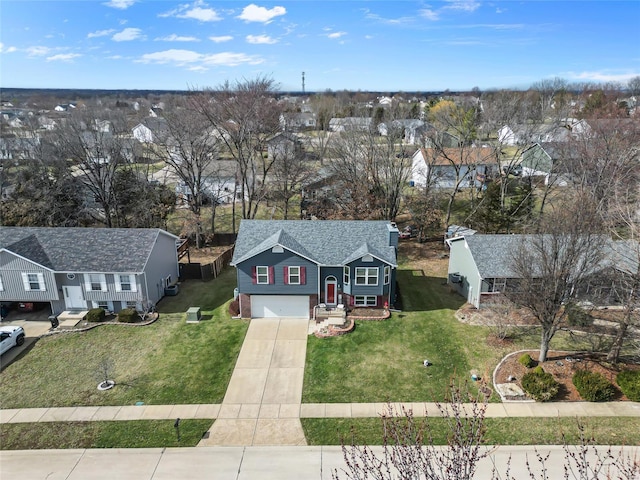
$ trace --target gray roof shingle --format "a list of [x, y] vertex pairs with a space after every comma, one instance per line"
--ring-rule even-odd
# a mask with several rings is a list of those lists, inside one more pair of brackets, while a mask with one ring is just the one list
[[396, 250], [389, 242], [391, 223], [386, 221], [319, 220], [315, 221], [301, 220], [242, 220], [237, 236], [232, 265], [236, 265], [276, 245], [280, 245], [321, 265], [343, 265], [363, 256], [369, 254], [391, 265], [396, 266]]
[[145, 229], [69, 228], [63, 227], [51, 228], [29, 227], [0, 227], [0, 247], [30, 260], [54, 271], [67, 272], [124, 272], [137, 273], [143, 271], [160, 232], [169, 234], [159, 229]]

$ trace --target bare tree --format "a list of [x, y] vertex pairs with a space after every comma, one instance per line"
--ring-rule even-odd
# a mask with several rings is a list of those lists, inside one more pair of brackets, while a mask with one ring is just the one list
[[276, 85], [273, 80], [265, 77], [258, 77], [254, 79], [239, 81], [234, 84], [226, 83], [215, 89], [205, 91], [190, 97], [193, 108], [206, 118], [224, 146], [226, 151], [236, 162], [242, 208], [242, 217], [246, 219], [254, 218], [262, 201], [266, 198], [267, 192], [266, 179], [273, 165], [273, 159], [268, 157], [266, 150], [266, 140], [280, 130], [280, 115], [281, 107], [274, 98]]
[[541, 225], [540, 233], [523, 236], [511, 260], [511, 269], [515, 280], [507, 283], [505, 295], [516, 304], [528, 309], [541, 327], [541, 337], [539, 362], [545, 362], [551, 340], [563, 324], [567, 311], [564, 306], [575, 298], [586, 277], [599, 265], [603, 257], [607, 237], [602, 234], [604, 230], [593, 206], [583, 199], [578, 199], [575, 203], [547, 217]]
[[166, 121], [167, 133], [165, 139], [160, 145], [160, 156], [179, 180], [184, 191], [183, 199], [189, 207], [195, 218], [195, 235], [197, 248], [202, 247], [202, 236], [203, 230], [201, 218], [202, 207], [208, 201], [217, 201], [212, 199], [209, 190], [215, 189], [214, 185], [219, 184], [219, 177], [216, 165], [222, 142], [217, 132], [212, 130], [211, 126], [206, 117], [200, 112], [193, 110], [183, 99], [177, 98], [165, 112], [164, 117]]

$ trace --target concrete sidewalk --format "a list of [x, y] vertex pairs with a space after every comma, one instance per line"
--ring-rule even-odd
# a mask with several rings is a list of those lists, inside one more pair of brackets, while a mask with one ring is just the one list
[[[331, 446], [310, 447], [218, 447], [131, 449], [43, 450], [19, 451], [0, 451], [0, 479], [95, 480], [198, 480], [211, 477], [216, 480], [292, 480], [307, 479], [330, 480], [334, 470], [341, 472], [346, 467], [341, 447]], [[546, 462], [547, 472], [559, 472], [553, 478], [559, 478], [565, 464], [565, 454], [561, 446], [488, 447], [484, 450], [491, 453], [488, 457], [479, 461], [475, 478], [491, 478], [492, 469], [504, 474], [509, 463], [510, 473], [514, 478], [530, 478], [526, 466], [528, 462], [536, 473], [536, 478], [542, 478], [540, 466], [533, 458], [534, 447], [543, 457], [549, 453], [549, 457]], [[611, 452], [616, 457], [621, 450], [625, 456], [640, 455], [640, 447], [614, 447]], [[372, 447], [377, 456], [383, 451], [380, 447]], [[598, 452], [605, 454], [607, 447], [600, 447]], [[591, 449], [589, 459], [596, 460]]]
[[[173, 419], [218, 419], [218, 424], [222, 420], [242, 420], [312, 418], [358, 418], [377, 417], [389, 410], [386, 403], [340, 403], [318, 404], [288, 404], [261, 404], [257, 408], [252, 404], [214, 404], [123, 406], [109, 406], [9, 409], [0, 410], [0, 423], [24, 423], [86, 421], [111, 421]], [[640, 402], [616, 402], [598, 403], [586, 402], [550, 403], [488, 403], [485, 415], [488, 418], [521, 417], [640, 417]], [[412, 411], [415, 417], [431, 416], [436, 417], [441, 415], [435, 403], [392, 403], [395, 412], [401, 412], [403, 408]], [[465, 405], [466, 411], [471, 412], [471, 405]]]

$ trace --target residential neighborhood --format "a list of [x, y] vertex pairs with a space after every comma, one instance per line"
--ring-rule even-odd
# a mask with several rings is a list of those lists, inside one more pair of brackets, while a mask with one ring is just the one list
[[[601, 426], [588, 431], [602, 445], [639, 445], [640, 424], [640, 348], [638, 164], [640, 123], [627, 91], [610, 92], [606, 102], [588, 110], [591, 91], [571, 90], [575, 102], [537, 112], [529, 100], [536, 90], [358, 96], [280, 94], [269, 79], [239, 80], [236, 89], [113, 99], [56, 98], [48, 108], [36, 108], [28, 97], [3, 101], [0, 184], [0, 313], [3, 342], [0, 400], [3, 450], [110, 448], [209, 448], [340, 445], [351, 427], [362, 430], [361, 442], [380, 446], [384, 440], [371, 424], [383, 418], [483, 419], [478, 445], [516, 443], [512, 433], [543, 423], [539, 435], [523, 444], [559, 445], [563, 434], [596, 420]], [[499, 110], [506, 100], [518, 104], [518, 112]], [[459, 405], [463, 414], [439, 409], [444, 405]], [[434, 443], [446, 446], [452, 437], [445, 435]]]

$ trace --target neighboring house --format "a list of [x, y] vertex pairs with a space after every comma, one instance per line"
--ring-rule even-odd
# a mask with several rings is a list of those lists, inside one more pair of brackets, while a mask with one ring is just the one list
[[268, 155], [272, 158], [276, 157], [281, 158], [284, 156], [298, 156], [303, 154], [304, 148], [301, 140], [295, 135], [289, 132], [280, 132], [270, 137], [266, 142]]
[[521, 155], [520, 165], [522, 169], [522, 176], [527, 177], [531, 176], [538, 177], [543, 177], [545, 186], [552, 183], [558, 186], [568, 186], [571, 182], [571, 176], [568, 171], [569, 165], [563, 164], [562, 159], [567, 155], [571, 155], [571, 149], [565, 148], [560, 148], [558, 144], [548, 143], [536, 143], [523, 151]]
[[[533, 235], [489, 235], [476, 233], [472, 235], [464, 235], [445, 240], [450, 249], [448, 272], [448, 283], [473, 306], [479, 308], [484, 304], [492, 303], [505, 289], [507, 285], [519, 277], [513, 270], [512, 259], [524, 242], [532, 241]], [[589, 289], [601, 291], [610, 286], [606, 284], [608, 277], [601, 272], [614, 269], [623, 274], [638, 272], [637, 243], [633, 249], [629, 243], [609, 240], [605, 245], [604, 258], [599, 265], [595, 265], [584, 286], [585, 290], [581, 296], [596, 303], [604, 298], [600, 293], [589, 296]]]
[[165, 288], [177, 281], [179, 273], [176, 246], [177, 237], [161, 229], [134, 229], [2, 227], [0, 231], [0, 302], [10, 302], [49, 303], [53, 314], [71, 310], [84, 311], [98, 306], [114, 312], [132, 306], [142, 312], [157, 303], [164, 295]]
[[[389, 135], [389, 132], [401, 134], [399, 136], [403, 138], [415, 139], [416, 132], [425, 126], [425, 122], [417, 119], [395, 119], [388, 124], [386, 123], [382, 123], [378, 124], [377, 128], [380, 135], [385, 136]], [[413, 144], [415, 142], [412, 141], [404, 143], [409, 143]]]
[[350, 308], [359, 306], [377, 308], [394, 304], [396, 292], [396, 281], [398, 232], [396, 225], [386, 221], [363, 221], [303, 220], [289, 221], [241, 220], [233, 257], [231, 264], [237, 268], [237, 281], [241, 316], [246, 318], [279, 317], [311, 318], [315, 307], [322, 304], [327, 307], [346, 306]]
[[134, 138], [142, 143], [161, 143], [166, 141], [169, 135], [169, 130], [165, 119], [157, 117], [147, 117], [140, 123], [133, 127], [132, 132]]
[[442, 149], [424, 148], [419, 149], [412, 155], [412, 169], [409, 181], [410, 185], [424, 187], [428, 184], [436, 188], [458, 188], [481, 187], [488, 177], [492, 175], [497, 167], [496, 153], [494, 149], [485, 147], [469, 147], [465, 148], [446, 148]]
[[329, 122], [329, 130], [333, 132], [360, 131], [368, 132], [373, 130], [373, 119], [369, 117], [347, 117], [343, 118], [332, 118]]
[[295, 131], [312, 129], [316, 129], [316, 117], [314, 113], [310, 112], [293, 112], [282, 114], [280, 118], [281, 129], [288, 131]]
[[579, 134], [585, 131], [588, 126], [584, 121], [576, 122], [566, 124], [560, 124], [516, 125], [512, 127], [507, 125], [498, 130], [498, 139], [501, 144], [506, 145], [526, 145], [531, 143], [552, 142], [565, 142], [569, 140], [572, 133]]

